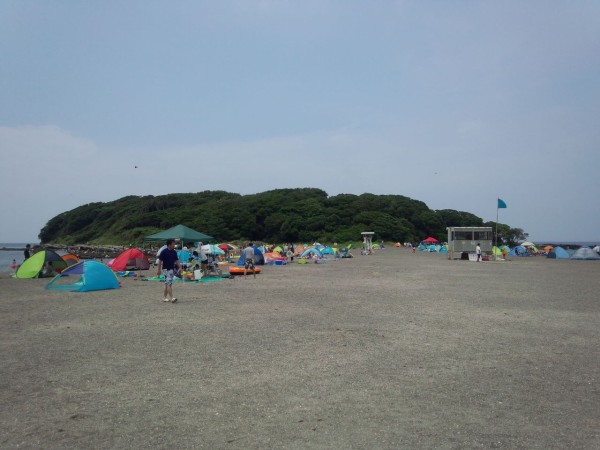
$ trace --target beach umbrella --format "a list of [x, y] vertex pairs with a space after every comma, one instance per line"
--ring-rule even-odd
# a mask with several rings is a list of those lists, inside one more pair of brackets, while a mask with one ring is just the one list
[[214, 245], [210, 244], [206, 244], [201, 247], [201, 251], [202, 251], [207, 254], [219, 255], [223, 255], [224, 251], [218, 247]]

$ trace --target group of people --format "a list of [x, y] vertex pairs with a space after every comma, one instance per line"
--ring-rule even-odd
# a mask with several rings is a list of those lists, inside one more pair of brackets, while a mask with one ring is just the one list
[[[179, 300], [173, 295], [173, 284], [177, 271], [182, 271], [182, 265], [179, 260], [177, 252], [175, 249], [176, 244], [175, 239], [168, 239], [163, 247], [157, 252], [157, 275], [164, 275], [164, 281], [163, 302], [175, 303]], [[255, 254], [253, 243], [249, 242], [242, 252], [244, 257], [244, 278], [247, 279], [247, 272], [250, 271], [256, 279], [255, 262], [254, 256]], [[206, 263], [202, 259], [203, 252], [198, 254], [195, 250], [193, 254], [200, 257], [200, 265], [204, 264], [208, 264], [209, 255], [206, 255]], [[191, 262], [193, 265], [195, 262]]]

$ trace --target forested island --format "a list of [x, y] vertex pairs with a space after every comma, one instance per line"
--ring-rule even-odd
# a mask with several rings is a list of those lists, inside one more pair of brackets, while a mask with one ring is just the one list
[[[278, 189], [250, 195], [244, 195], [222, 191], [205, 191], [197, 193], [177, 193], [158, 196], [127, 196], [114, 201], [90, 203], [60, 214], [49, 220], [39, 234], [40, 243], [70, 245], [80, 243], [137, 245], [148, 235], [181, 224], [215, 237], [219, 241], [247, 240], [271, 242], [342, 242], [359, 240], [361, 231], [375, 231], [376, 239], [391, 242], [416, 242], [430, 236], [444, 242], [447, 238], [446, 226], [496, 226], [495, 222], [486, 222], [472, 213], [447, 209], [431, 211], [424, 202], [399, 195], [345, 194], [330, 196], [323, 190], [315, 188]], [[524, 239], [526, 235], [522, 229], [498, 223], [498, 239], [511, 245]]]

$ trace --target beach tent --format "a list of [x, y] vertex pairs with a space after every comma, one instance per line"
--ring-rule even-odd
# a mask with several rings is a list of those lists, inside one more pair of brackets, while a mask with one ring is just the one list
[[[256, 265], [263, 265], [265, 264], [265, 260], [262, 252], [255, 246], [254, 247], [254, 261]], [[245, 262], [245, 256], [243, 250], [242, 253], [237, 263], [238, 266], [244, 266]]]
[[302, 254], [305, 250], [305, 246], [301, 245], [303, 244], [298, 244], [295, 248], [294, 252], [294, 256], [298, 256]]
[[321, 253], [323, 256], [327, 255], [331, 255], [335, 257], [339, 257], [339, 255], [337, 250], [338, 249], [327, 246], [328, 247], [324, 247], [321, 251]]
[[439, 251], [439, 253], [447, 253], [448, 249], [447, 245], [443, 245], [443, 247], [442, 245]]
[[76, 264], [80, 262], [79, 258], [75, 255], [70, 253], [68, 253], [64, 255], [61, 255], [61, 257], [67, 264], [67, 266], [71, 266]]
[[114, 271], [135, 270], [149, 270], [150, 264], [148, 257], [141, 251], [135, 248], [131, 248], [124, 251], [111, 261], [106, 264]]
[[301, 254], [301, 258], [305, 258], [310, 255], [310, 256], [314, 256], [322, 259], [323, 255], [317, 248], [312, 247], [307, 249]]
[[509, 256], [529, 256], [529, 254], [526, 248], [520, 245], [517, 245], [509, 252]]
[[580, 247], [571, 257], [571, 259], [576, 260], [600, 260], [600, 256], [589, 247]]
[[535, 245], [535, 244], [526, 241], [520, 244], [521, 246], [527, 248], [536, 253], [539, 251]]
[[510, 247], [509, 247], [505, 245], [500, 245], [499, 247], [493, 246], [492, 249], [492, 254], [495, 256], [502, 256], [502, 248], [505, 247], [507, 252], [507, 255], [510, 255], [511, 250]]
[[180, 224], [173, 227], [167, 230], [145, 237], [144, 242], [166, 241], [168, 239], [178, 239], [183, 242], [210, 242], [216, 240], [211, 236], [207, 235]]
[[[79, 292], [83, 292], [110, 289], [116, 289], [120, 287], [119, 282], [114, 272], [104, 264], [95, 261], [85, 260], [64, 270], [47, 284], [46, 289], [53, 290], [61, 290]], [[60, 284], [54, 284], [65, 275], [80, 275], [79, 279], [73, 283], [68, 285]]]
[[548, 245], [543, 248], [543, 250], [547, 253], [549, 253], [554, 247], [552, 245]]
[[274, 251], [272, 252], [264, 253], [264, 256], [265, 264], [268, 264], [273, 263], [277, 261], [281, 261], [286, 259], [282, 257], [281, 253]]
[[48, 271], [55, 274], [67, 268], [67, 263], [55, 252], [51, 250], [43, 250], [36, 253], [25, 261], [18, 269], [14, 276], [16, 278], [36, 278], [45, 276]]
[[552, 248], [549, 252], [548, 251], [547, 257], [553, 259], [569, 259], [570, 255], [566, 250], [559, 246]]

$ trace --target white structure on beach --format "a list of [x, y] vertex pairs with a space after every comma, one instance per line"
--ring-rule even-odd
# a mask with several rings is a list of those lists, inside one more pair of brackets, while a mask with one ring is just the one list
[[448, 227], [448, 259], [455, 259], [454, 253], [457, 253], [456, 257], [460, 259], [463, 253], [474, 253], [478, 242], [480, 244], [482, 253], [487, 253], [491, 254], [493, 242], [493, 236], [492, 227]]
[[372, 251], [373, 247], [372, 240], [374, 233], [375, 232], [362, 232], [361, 234], [363, 237], [363, 250], [366, 254], [370, 254]]

